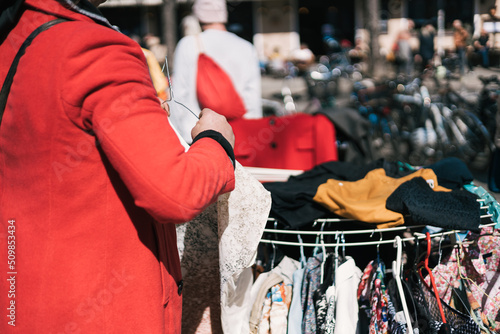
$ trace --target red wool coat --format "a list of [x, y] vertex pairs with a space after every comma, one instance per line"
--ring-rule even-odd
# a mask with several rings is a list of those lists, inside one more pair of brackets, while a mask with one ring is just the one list
[[[15, 53], [29, 33], [43, 23], [58, 16], [74, 20], [54, 26], [37, 37], [21, 59], [8, 100], [0, 131], [0, 258], [1, 264], [0, 303], [0, 333], [179, 333], [181, 320], [180, 269], [174, 224], [190, 220], [216, 199], [218, 195], [234, 189], [234, 170], [229, 158], [220, 145], [210, 137], [199, 140], [185, 153], [157, 100], [144, 57], [139, 45], [120, 33], [96, 23], [89, 18], [65, 8], [53, 0], [26, 0], [27, 8], [17, 25], [0, 47], [0, 83], [4, 80]], [[13, 267], [7, 267], [7, 260], [14, 258]], [[12, 245], [9, 258], [7, 242]]]

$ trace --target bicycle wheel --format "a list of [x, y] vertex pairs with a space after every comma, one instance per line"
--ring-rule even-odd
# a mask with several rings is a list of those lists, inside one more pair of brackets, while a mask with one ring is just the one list
[[399, 160], [400, 155], [397, 143], [397, 130], [393, 121], [386, 115], [382, 116], [374, 112], [368, 115], [368, 118], [371, 124], [370, 139], [370, 148], [372, 156], [374, 160], [381, 158], [391, 161]]
[[459, 109], [454, 111], [452, 118], [466, 141], [465, 144], [458, 148], [461, 152], [466, 163], [468, 163], [470, 168], [477, 170], [485, 170], [488, 166], [492, 150], [492, 146], [491, 137], [488, 131], [484, 125], [476, 115], [468, 110]]

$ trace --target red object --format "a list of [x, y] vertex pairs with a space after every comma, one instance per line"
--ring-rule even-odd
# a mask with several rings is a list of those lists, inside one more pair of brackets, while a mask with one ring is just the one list
[[246, 111], [243, 101], [239, 94], [236, 90], [231, 79], [225, 71], [210, 57], [204, 53], [200, 53], [198, 59], [197, 67], [198, 66], [196, 83], [197, 97], [200, 105], [200, 109], [207, 108], [211, 109], [231, 120], [243, 117]]
[[280, 117], [273, 116], [257, 119], [240, 119], [230, 122], [235, 136], [235, 157], [243, 166], [287, 169], [308, 170], [319, 164], [329, 161], [334, 161], [338, 159], [335, 129], [333, 123], [325, 116], [321, 114], [314, 115], [301, 113]]
[[[181, 273], [176, 240], [175, 223], [191, 220], [222, 193], [234, 189], [234, 169], [224, 149], [214, 139], [204, 138], [194, 143], [186, 154], [158, 101], [143, 53], [138, 44], [121, 33], [96, 23], [89, 18], [71, 11], [55, 0], [27, 0], [20, 22], [0, 46], [0, 83], [4, 78], [17, 50], [33, 29], [56, 17], [65, 17], [75, 21], [61, 23], [40, 34], [26, 50], [15, 75], [0, 129], [0, 257], [3, 261], [0, 287], [1, 333], [180, 333], [182, 304], [179, 288]], [[8, 226], [14, 226], [14, 252], [15, 264], [8, 269]], [[11, 304], [15, 303], [15, 328], [8, 324]], [[11, 275], [15, 277], [14, 284], [6, 284]]]
[[[423, 266], [426, 270], [430, 278], [432, 291], [433, 291], [436, 298], [438, 307], [439, 309], [442, 322], [445, 324], [447, 323], [446, 320], [440, 298], [432, 271], [428, 263], [431, 251], [431, 242], [430, 233], [426, 232], [427, 251], [426, 254], [424, 261], [420, 262], [418, 266], [418, 267], [422, 267]], [[425, 282], [421, 272], [420, 270], [420, 275], [421, 279]]]

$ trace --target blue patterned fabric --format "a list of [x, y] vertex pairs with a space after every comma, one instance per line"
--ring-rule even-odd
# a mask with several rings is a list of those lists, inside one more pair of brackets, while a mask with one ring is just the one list
[[302, 334], [316, 334], [316, 315], [313, 297], [314, 291], [320, 287], [321, 273], [321, 264], [323, 260], [323, 253], [320, 253], [315, 256], [313, 256], [308, 259], [305, 267], [301, 293], [301, 301], [303, 313], [302, 328]]

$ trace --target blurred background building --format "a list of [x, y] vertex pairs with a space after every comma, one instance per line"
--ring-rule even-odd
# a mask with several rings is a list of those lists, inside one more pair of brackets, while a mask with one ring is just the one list
[[[486, 15], [490, 7], [500, 4], [500, 0], [358, 0], [351, 1], [339, 0], [265, 0], [235, 1], [229, 0], [228, 5], [229, 20], [227, 29], [254, 43], [262, 60], [272, 57], [288, 57], [292, 51], [298, 49], [301, 43], [306, 43], [315, 55], [325, 54], [330, 46], [325, 40], [332, 38], [339, 43], [343, 41], [354, 44], [356, 38], [361, 39], [370, 46], [374, 57], [383, 58], [393, 43], [398, 31], [408, 27], [417, 29], [427, 23], [432, 23], [438, 31], [435, 45], [439, 52], [454, 48], [452, 26], [453, 20], [460, 19], [464, 25], [473, 35], [478, 34], [483, 22], [490, 19]], [[171, 58], [177, 42], [181, 37], [180, 21], [190, 13], [192, 0], [109, 0], [99, 8], [109, 20], [126, 34], [140, 38], [147, 35], [159, 36], [161, 43], [167, 46], [167, 51]], [[414, 33], [412, 42], [417, 42], [417, 37]], [[495, 29], [496, 25], [489, 25]]]

